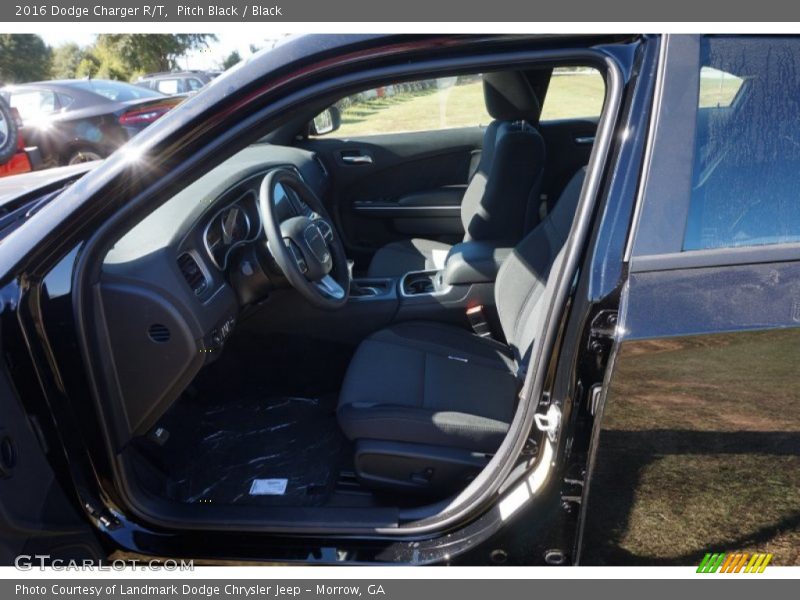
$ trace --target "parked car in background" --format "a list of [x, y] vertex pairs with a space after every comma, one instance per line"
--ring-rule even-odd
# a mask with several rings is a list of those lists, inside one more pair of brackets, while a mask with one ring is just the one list
[[195, 92], [210, 82], [222, 72], [218, 71], [185, 70], [187, 71], [170, 71], [145, 74], [137, 80], [136, 85], [161, 92], [169, 95]]
[[17, 110], [22, 120], [21, 134], [30, 146], [38, 147], [42, 157], [42, 166], [47, 167], [80, 163], [104, 158], [182, 101], [183, 97], [170, 97], [154, 90], [149, 90], [128, 83], [106, 80], [59, 80], [6, 86], [0, 90], [0, 96], [13, 108]]
[[40, 160], [40, 155], [37, 148], [26, 148], [23, 136], [19, 132], [21, 121], [17, 110], [8, 106], [8, 104], [0, 97], [0, 177], [28, 172], [34, 169]]

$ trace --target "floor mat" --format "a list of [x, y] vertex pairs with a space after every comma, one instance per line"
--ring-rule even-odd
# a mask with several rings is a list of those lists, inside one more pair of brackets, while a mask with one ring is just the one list
[[[162, 468], [167, 472], [170, 485], [167, 494], [170, 498], [187, 503], [242, 504], [273, 506], [318, 506], [324, 504], [333, 493], [340, 465], [351, 453], [335, 419], [335, 396], [315, 398], [283, 396], [264, 399], [255, 397], [233, 400], [186, 402], [180, 403], [164, 417], [159, 425], [167, 429], [170, 435], [166, 443], [157, 450]], [[253, 481], [258, 479], [279, 480], [261, 484], [262, 489], [279, 491], [285, 479], [285, 492], [277, 495], [251, 495]]]

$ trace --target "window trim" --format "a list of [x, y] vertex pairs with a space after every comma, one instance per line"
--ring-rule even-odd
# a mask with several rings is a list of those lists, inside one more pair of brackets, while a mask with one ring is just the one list
[[790, 242], [782, 244], [775, 244], [716, 248], [710, 249], [685, 251], [677, 253], [657, 254], [636, 257], [630, 264], [630, 273], [691, 269], [721, 266], [738, 266], [754, 264], [770, 263], [793, 262], [800, 260], [800, 242]]
[[699, 88], [700, 36], [667, 35], [664, 43], [651, 126], [634, 222], [629, 243], [628, 255], [632, 265], [643, 256], [682, 254], [683, 238], [689, 209], [694, 161], [694, 144], [688, 152], [685, 140], [695, 138], [697, 103]]

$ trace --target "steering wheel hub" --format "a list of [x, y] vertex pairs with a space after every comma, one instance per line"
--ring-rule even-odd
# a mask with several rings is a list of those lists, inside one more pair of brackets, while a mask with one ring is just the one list
[[304, 234], [304, 238], [308, 247], [315, 258], [329, 270], [331, 265], [331, 256], [323, 236], [317, 224], [313, 222], [306, 227]]

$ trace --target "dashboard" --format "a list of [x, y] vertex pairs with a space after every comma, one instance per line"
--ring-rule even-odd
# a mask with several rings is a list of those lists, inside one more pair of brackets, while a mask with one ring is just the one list
[[[329, 183], [324, 166], [313, 153], [290, 147], [256, 144], [235, 155], [178, 192], [117, 240], [104, 259], [99, 284], [103, 310], [96, 319], [104, 321], [108, 354], [111, 358], [121, 416], [116, 424], [117, 438], [122, 443], [145, 432], [185, 388], [203, 366], [216, 358], [235, 326], [241, 306], [264, 296], [274, 275], [265, 264], [270, 260], [258, 205], [259, 188], [264, 176], [275, 168], [292, 168], [319, 197], [324, 199]], [[280, 220], [312, 212], [292, 190], [277, 188], [276, 207]]]

